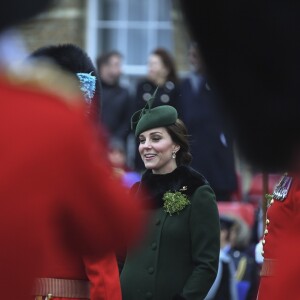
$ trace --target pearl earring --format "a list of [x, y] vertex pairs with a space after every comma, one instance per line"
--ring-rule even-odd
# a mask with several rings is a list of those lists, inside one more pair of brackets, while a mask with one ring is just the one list
[[172, 158], [175, 159], [176, 157], [176, 152], [174, 150], [172, 153]]

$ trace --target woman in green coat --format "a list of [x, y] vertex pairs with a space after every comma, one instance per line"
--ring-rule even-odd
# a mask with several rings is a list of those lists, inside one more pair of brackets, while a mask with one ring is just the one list
[[214, 193], [205, 178], [196, 171], [187, 166], [191, 159], [185, 125], [177, 118], [177, 112], [172, 106], [162, 106], [151, 109], [151, 99], [143, 110], [136, 112], [132, 118], [132, 124], [135, 129], [135, 133], [139, 140], [139, 152], [147, 170], [143, 175], [141, 181], [133, 186], [132, 191], [137, 198], [141, 193], [148, 195], [147, 215], [148, 225], [142, 241], [133, 249], [129, 249], [125, 264], [121, 274], [121, 283], [123, 300], [140, 300], [144, 299], [163, 300], [174, 300], [178, 299], [195, 300], [204, 299], [213, 283], [217, 274], [220, 245], [220, 233], [218, 212]]

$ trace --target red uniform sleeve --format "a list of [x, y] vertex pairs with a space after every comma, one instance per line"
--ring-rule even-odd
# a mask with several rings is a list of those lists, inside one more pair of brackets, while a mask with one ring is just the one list
[[114, 253], [110, 252], [104, 256], [100, 259], [89, 257], [84, 257], [84, 262], [86, 269], [86, 273], [90, 282], [91, 286], [90, 291], [90, 300], [122, 300], [118, 268], [116, 258]]
[[69, 149], [66, 149], [68, 159], [63, 162], [67, 164], [64, 169], [64, 175], [60, 175], [62, 178], [62, 186], [64, 190], [64, 194], [61, 202], [62, 210], [59, 221], [65, 223], [60, 228], [66, 228], [64, 234], [64, 238], [83, 253], [96, 253], [99, 255], [113, 249], [120, 248], [136, 239], [141, 229], [141, 222], [140, 205], [130, 197], [128, 191], [113, 175], [112, 170], [108, 164], [106, 150], [100, 145], [95, 133], [91, 128], [90, 124], [83, 118], [78, 127], [69, 138], [70, 140]]

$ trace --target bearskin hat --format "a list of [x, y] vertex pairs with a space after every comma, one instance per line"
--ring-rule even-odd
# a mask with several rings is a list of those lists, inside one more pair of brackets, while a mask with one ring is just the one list
[[241, 1], [237, 0], [219, 1], [189, 1], [181, 0], [181, 7], [193, 37], [198, 43], [211, 82], [223, 98], [221, 102], [235, 124], [237, 141], [244, 156], [253, 164], [262, 169], [272, 171], [281, 171], [290, 169], [297, 165], [300, 154], [300, 124], [299, 120], [300, 110], [300, 21], [299, 16], [300, 4], [284, 0], [264, 1]]
[[91, 107], [93, 110], [92, 114], [99, 122], [100, 116], [100, 106], [101, 108], [100, 93], [101, 89], [100, 82], [96, 69], [93, 64], [90, 58], [84, 50], [77, 46], [72, 44], [63, 44], [61, 45], [51, 45], [44, 47], [38, 49], [31, 54], [30, 58], [37, 58], [50, 60], [64, 70], [72, 74], [78, 80], [82, 81], [82, 76], [83, 74], [95, 76], [95, 90], [91, 98]]
[[50, 5], [53, 0], [25, 0], [27, 1], [19, 0], [12, 0], [8, 1], [0, 1], [0, 32], [8, 27], [15, 25], [32, 17], [46, 9]]

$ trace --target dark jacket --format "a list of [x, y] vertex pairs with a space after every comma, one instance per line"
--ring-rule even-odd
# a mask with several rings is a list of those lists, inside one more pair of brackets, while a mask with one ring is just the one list
[[[155, 99], [153, 103], [153, 107], [164, 105], [170, 105], [178, 109], [179, 105], [179, 88], [178, 84], [171, 81], [167, 81], [163, 86], [159, 86]], [[148, 101], [150, 97], [154, 92], [157, 87], [155, 84], [146, 78], [140, 81], [137, 86], [136, 99], [136, 111], [145, 107], [146, 101]]]
[[130, 118], [133, 110], [132, 101], [129, 96], [129, 92], [124, 88], [118, 85], [109, 85], [102, 81], [102, 121], [105, 126], [107, 130], [109, 135], [120, 139], [125, 142], [130, 130]]
[[[124, 300], [139, 300], [144, 299], [167, 300], [176, 299], [199, 300], [204, 299], [215, 279], [217, 273], [220, 244], [220, 239], [218, 212], [214, 194], [204, 177], [189, 167], [181, 166], [169, 174], [161, 175], [155, 175], [149, 170], [143, 175], [141, 183], [136, 186], [138, 194], [146, 189], [152, 194], [148, 197], [152, 205], [150, 210], [149, 226], [144, 239], [137, 248], [130, 250], [121, 275], [121, 286]], [[191, 203], [182, 210], [171, 216], [164, 211], [162, 197], [166, 191], [178, 191], [184, 187], [187, 187], [186, 191], [181, 191], [187, 195]]]
[[248, 252], [246, 249], [242, 250], [231, 248], [228, 253], [228, 254], [232, 259], [234, 263], [236, 270], [236, 276], [237, 286], [239, 293], [239, 299], [244, 300], [242, 299], [249, 300], [256, 299], [258, 287], [259, 279], [259, 265], [255, 262], [254, 253]]
[[[198, 170], [206, 177], [217, 196], [217, 200], [227, 200], [231, 193], [235, 191], [237, 187], [237, 180], [235, 170], [233, 147], [233, 142], [231, 134], [226, 123], [218, 109], [216, 101], [216, 96], [204, 77], [195, 74], [183, 80], [181, 86], [180, 110], [182, 119], [186, 125], [191, 138], [191, 151], [193, 158], [191, 166]], [[196, 84], [192, 84], [196, 79]]]

